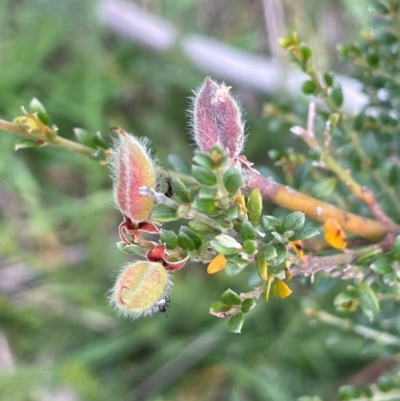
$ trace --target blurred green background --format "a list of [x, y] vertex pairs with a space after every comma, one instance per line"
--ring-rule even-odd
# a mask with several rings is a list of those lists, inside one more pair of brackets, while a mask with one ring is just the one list
[[[254, 279], [244, 273], [233, 278], [223, 275], [207, 276], [204, 265], [191, 264], [175, 274], [169, 312], [132, 321], [118, 317], [108, 304], [107, 293], [119, 268], [128, 258], [115, 247], [120, 214], [114, 209], [108, 170], [92, 160], [66, 151], [48, 148], [14, 151], [15, 137], [2, 131], [0, 148], [0, 399], [6, 401], [51, 400], [55, 401], [100, 400], [294, 400], [305, 394], [317, 394], [332, 399], [337, 387], [370, 361], [387, 351], [376, 345], [367, 346], [362, 338], [309, 321], [301, 311], [301, 299], [308, 296], [326, 310], [332, 309], [332, 300], [342, 284], [320, 276], [312, 287], [308, 280], [296, 280], [292, 298], [256, 306], [241, 335], [229, 334], [225, 323], [208, 314], [208, 307], [229, 287], [239, 292], [250, 289]], [[193, 89], [200, 85], [206, 74], [191, 64], [178, 49], [162, 53], [154, 53], [112, 33], [98, 22], [96, 1], [62, 0], [0, 0], [0, 117], [9, 121], [21, 113], [20, 108], [36, 96], [44, 104], [62, 136], [72, 138], [73, 127], [83, 127], [93, 132], [99, 131], [108, 138], [108, 128], [118, 125], [130, 132], [150, 138], [163, 164], [170, 169], [168, 154], [177, 154], [189, 163], [194, 148], [189, 138], [185, 113]], [[191, 32], [207, 35], [243, 50], [275, 56], [268, 38], [262, 0], [137, 0], [136, 5], [172, 22], [182, 35]], [[349, 73], [334, 51], [338, 42], [354, 38], [367, 17], [364, 1], [294, 0], [275, 0], [274, 4], [284, 11], [284, 26], [277, 27], [284, 33], [294, 29], [315, 49], [319, 66]], [[288, 126], [266, 118], [261, 111], [266, 101], [292, 102], [297, 111], [304, 114], [307, 106], [304, 100], [290, 99], [287, 94], [265, 94], [233, 87], [245, 107], [249, 137], [245, 155], [282, 179], [281, 172], [273, 167], [267, 156], [268, 149], [299, 145], [288, 134]]]

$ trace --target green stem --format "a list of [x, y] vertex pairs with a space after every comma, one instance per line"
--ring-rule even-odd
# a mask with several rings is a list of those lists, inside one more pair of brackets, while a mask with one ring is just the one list
[[217, 180], [217, 188], [218, 188], [217, 192], [217, 196], [221, 203], [221, 207], [225, 210], [229, 208], [229, 205], [228, 194], [225, 188], [223, 181], [223, 172], [221, 168], [218, 168], [215, 172], [215, 173]]
[[92, 157], [96, 155], [96, 150], [73, 141], [64, 138], [57, 135], [54, 139], [49, 139], [49, 137], [41, 133], [35, 132], [29, 132], [25, 127], [21, 125], [17, 125], [13, 123], [0, 119], [0, 130], [9, 132], [34, 140], [43, 142], [43, 143], [51, 146], [68, 150], [81, 154]]
[[[307, 73], [315, 85], [316, 91], [320, 93], [326, 105], [331, 112], [338, 113], [341, 115], [340, 123], [346, 136], [352, 143], [356, 151], [362, 162], [366, 165], [370, 165], [370, 161], [359, 141], [357, 135], [349, 126], [343, 114], [328, 95], [327, 90], [321, 83], [318, 75], [315, 69], [311, 68]], [[387, 194], [396, 209], [396, 213], [400, 214], [400, 202], [393, 191], [376, 171], [370, 168], [372, 176], [383, 192]], [[335, 162], [335, 163], [344, 173], [344, 170]]]
[[[153, 196], [156, 202], [164, 204], [169, 207], [173, 209], [177, 210], [183, 205], [166, 196], [162, 193], [157, 192], [153, 189], [148, 187], [142, 187], [146, 190], [142, 193], [149, 196]], [[225, 233], [225, 231], [211, 218], [195, 210], [192, 205], [186, 215], [187, 218], [199, 220], [201, 222], [212, 227], [220, 232]]]
[[326, 323], [330, 325], [338, 327], [346, 331], [350, 331], [366, 338], [371, 339], [379, 343], [390, 346], [395, 346], [400, 347], [400, 338], [389, 333], [385, 332], [381, 332], [374, 329], [357, 324], [353, 323], [350, 319], [343, 319], [323, 311], [312, 308], [305, 308], [304, 313], [311, 318], [315, 318], [322, 322]]

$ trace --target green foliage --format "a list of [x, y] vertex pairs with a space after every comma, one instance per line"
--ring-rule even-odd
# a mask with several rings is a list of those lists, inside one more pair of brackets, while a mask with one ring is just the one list
[[[18, 401], [55, 396], [52, 390], [71, 391], [83, 400], [136, 399], [156, 400], [189, 399], [214, 399], [216, 394], [227, 399], [294, 400], [303, 394], [317, 393], [331, 400], [335, 383], [342, 382], [370, 360], [398, 349], [378, 340], [388, 334], [398, 336], [398, 265], [398, 239], [384, 255], [371, 248], [347, 274], [357, 282], [335, 304], [349, 318], [349, 311], [362, 310], [374, 319], [371, 323], [361, 314], [355, 316], [360, 324], [377, 331], [376, 340], [318, 324], [310, 327], [300, 311], [298, 299], [304, 292], [328, 311], [333, 307], [333, 298], [344, 289], [342, 281], [316, 274], [313, 287], [298, 279], [289, 282], [295, 294], [283, 302], [271, 298], [269, 304], [255, 307], [257, 293], [236, 293], [237, 305], [219, 301], [211, 305], [211, 312], [228, 313], [229, 329], [245, 335], [232, 336], [206, 313], [209, 303], [228, 288], [248, 289], [268, 281], [274, 275], [283, 279], [286, 257], [296, 258], [287, 248], [290, 241], [311, 238], [320, 232], [306, 222], [297, 228], [301, 219], [267, 203], [262, 217], [260, 198], [247, 197], [247, 220], [242, 220], [242, 209], [230, 199], [242, 183], [234, 171], [218, 180], [202, 175], [208, 185], [223, 185], [225, 203], [215, 207], [216, 189], [173, 178], [174, 200], [191, 205], [215, 221], [216, 226], [191, 218], [179, 233], [177, 219], [188, 216], [187, 204], [177, 210], [160, 204], [152, 216], [169, 226], [159, 234], [168, 251], [188, 250], [196, 261], [206, 254], [207, 246], [227, 252], [227, 275], [205, 276], [204, 265], [192, 266], [174, 275], [175, 284], [167, 320], [159, 316], [134, 323], [117, 318], [104, 299], [112, 276], [130, 255], [145, 257], [146, 248], [121, 242], [114, 246], [119, 216], [114, 212], [106, 169], [75, 154], [47, 149], [36, 141], [23, 139], [17, 142], [3, 134], [1, 151], [2, 199], [7, 199], [2, 218], [1, 250], [6, 272], [16, 274], [23, 268], [24, 285], [13, 279], [10, 286], [1, 286], [0, 309], [2, 328], [14, 358], [15, 368], [0, 375], [0, 392], [5, 399]], [[44, 123], [56, 123], [60, 134], [98, 150], [107, 148], [109, 127], [118, 125], [151, 138], [162, 161], [167, 158], [175, 171], [190, 174], [188, 142], [182, 110], [187, 107], [186, 98], [203, 77], [174, 54], [155, 55], [102, 33], [92, 19], [93, 6], [90, 2], [64, 3], [36, 0], [29, 2], [0, 2], [2, 39], [0, 112], [11, 120], [20, 106], [36, 96], [42, 101], [28, 107]], [[396, 221], [399, 215], [398, 144], [398, 60], [397, 31], [392, 28], [397, 19], [396, 1], [373, 3], [382, 16], [374, 16], [374, 27], [357, 44], [342, 46], [341, 53], [357, 67], [369, 102], [356, 116], [345, 115], [346, 98], [332, 72], [320, 73], [322, 90], [311, 77], [313, 93], [334, 109], [318, 113], [314, 129], [320, 145], [328, 138], [343, 169], [350, 169], [361, 185], [372, 188], [385, 212]], [[293, 148], [268, 152], [279, 166], [263, 165], [291, 186], [364, 216], [369, 213], [365, 205], [355, 199], [329, 170], [317, 168], [321, 156], [314, 148], [307, 151], [293, 140]], [[300, 100], [275, 99], [279, 117], [269, 116], [267, 123], [249, 113], [248, 159], [265, 164], [267, 131], [268, 146], [286, 145], [288, 126], [306, 122], [306, 105]], [[212, 23], [213, 35], [250, 49], [258, 41], [245, 31], [250, 17], [235, 0]], [[399, 397], [398, 373], [382, 375], [376, 384], [359, 389], [341, 388], [339, 397]], [[161, 13], [179, 21], [181, 29], [190, 29], [203, 20], [194, 12], [202, 6], [194, 1], [179, 1], [160, 8]], [[282, 42], [286, 48], [298, 45], [300, 68], [308, 72], [319, 50], [304, 45], [295, 34]], [[214, 171], [224, 164], [198, 154], [193, 161], [199, 167]], [[221, 230], [231, 230], [227, 238], [212, 240]], [[153, 373], [174, 365], [162, 379]], [[309, 14], [311, 5], [292, 3]], [[327, 120], [333, 128], [323, 137]]]

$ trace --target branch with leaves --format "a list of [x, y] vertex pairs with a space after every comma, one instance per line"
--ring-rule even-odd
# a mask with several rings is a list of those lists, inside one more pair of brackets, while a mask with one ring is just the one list
[[[124, 218], [118, 230], [122, 241], [118, 245], [120, 251], [140, 257], [122, 269], [109, 299], [121, 313], [133, 317], [165, 311], [169, 304], [169, 292], [171, 288], [171, 273], [181, 269], [190, 260], [208, 264], [207, 273], [213, 274], [223, 271], [230, 277], [254, 266], [259, 276], [259, 285], [252, 290], [239, 294], [229, 289], [210, 307], [210, 313], [221, 318], [229, 318], [228, 328], [233, 332], [240, 332], [246, 315], [255, 305], [259, 297], [267, 301], [271, 293], [278, 298], [290, 296], [289, 280], [296, 275], [312, 276], [322, 270], [333, 275], [341, 274], [337, 267], [351, 264], [366, 258], [397, 258], [398, 253], [396, 237], [400, 229], [380, 208], [370, 190], [363, 189], [329, 154], [329, 131], [325, 129], [325, 144], [320, 146], [314, 134], [315, 109], [311, 104], [307, 129], [297, 127], [293, 129], [314, 150], [320, 150], [322, 163], [337, 175], [353, 194], [366, 203], [377, 220], [360, 216], [275, 182], [271, 177], [262, 177], [242, 153], [244, 141], [244, 126], [240, 110], [228, 87], [207, 78], [194, 97], [192, 111], [193, 137], [199, 149], [193, 159], [192, 175], [172, 174], [172, 178], [163, 178], [158, 160], [149, 154], [147, 140], [132, 137], [119, 127], [111, 128], [113, 142], [110, 149], [98, 133], [92, 135], [82, 129], [75, 129], [77, 143], [58, 136], [56, 125], [49, 126], [49, 118], [42, 104], [35, 98], [23, 116], [15, 118], [14, 123], [0, 121], [0, 128], [25, 137], [16, 147], [56, 146], [102, 160], [110, 165], [114, 184], [114, 199]], [[307, 247], [307, 241], [319, 234], [317, 227], [305, 226], [306, 217], [324, 224], [324, 237], [328, 246], [342, 251], [333, 255], [322, 256]], [[272, 216], [262, 215], [262, 198], [293, 211], [282, 220]], [[348, 244], [358, 244], [351, 237], [347, 243], [345, 231], [360, 237], [364, 246], [348, 250]], [[167, 228], [167, 224], [176, 220], [187, 221], [177, 233]], [[161, 190], [164, 180], [168, 188], [164, 194]], [[369, 301], [376, 301], [371, 291]], [[342, 277], [349, 275], [343, 270]]]

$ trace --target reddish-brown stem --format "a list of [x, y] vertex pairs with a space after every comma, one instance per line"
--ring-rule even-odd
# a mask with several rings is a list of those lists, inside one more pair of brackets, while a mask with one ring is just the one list
[[254, 172], [248, 170], [244, 172], [245, 184], [245, 189], [250, 190], [255, 188], [259, 188], [263, 198], [269, 200], [278, 205], [291, 210], [304, 212], [308, 217], [322, 223], [331, 217], [335, 219], [344, 230], [373, 241], [379, 241], [389, 232], [398, 229], [398, 226], [391, 224], [386, 224], [342, 210], [334, 206], [299, 192], [287, 186], [277, 183], [271, 177], [266, 178]]

